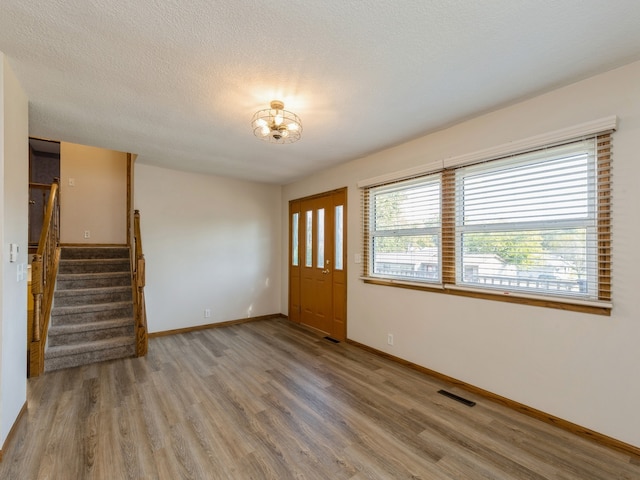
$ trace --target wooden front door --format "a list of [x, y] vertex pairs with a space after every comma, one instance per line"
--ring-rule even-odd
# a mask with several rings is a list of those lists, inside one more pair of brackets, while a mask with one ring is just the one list
[[309, 326], [338, 340], [345, 340], [346, 334], [346, 188], [290, 202], [289, 229], [289, 316], [291, 320]]

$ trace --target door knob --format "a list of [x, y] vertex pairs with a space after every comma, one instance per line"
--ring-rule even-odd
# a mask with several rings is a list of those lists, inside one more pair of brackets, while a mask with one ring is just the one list
[[326, 270], [322, 270], [322, 274], [326, 274], [325, 275], [331, 272], [330, 271], [329, 269], [324, 269]]

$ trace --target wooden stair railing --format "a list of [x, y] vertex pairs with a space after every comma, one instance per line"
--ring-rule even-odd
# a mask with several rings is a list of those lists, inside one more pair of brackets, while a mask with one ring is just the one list
[[32, 377], [40, 375], [44, 370], [44, 354], [55, 283], [60, 257], [60, 207], [59, 180], [55, 179], [50, 188], [49, 198], [46, 209], [37, 251], [32, 260], [31, 290], [33, 297], [33, 314], [31, 326], [31, 337], [28, 352], [29, 357], [28, 368], [28, 376]]
[[138, 210], [134, 211], [134, 246], [133, 264], [134, 314], [136, 325], [136, 356], [143, 356], [147, 355], [148, 343], [147, 321], [144, 290], [145, 284], [145, 260], [143, 252], [140, 227], [140, 214]]
[[[29, 182], [29, 193], [30, 199], [29, 201], [30, 205], [40, 204], [42, 207], [42, 212], [32, 212], [31, 206], [29, 212], [30, 216], [29, 223], [29, 227], [28, 242], [29, 248], [33, 248], [37, 249], [41, 231], [36, 230], [32, 228], [32, 224], [33, 220], [30, 215], [34, 214], [35, 220], [37, 220], [37, 215], [41, 213], [42, 217], [41, 218], [40, 229], [43, 226], [48, 204], [48, 196], [51, 192], [51, 184], [45, 184], [41, 183]], [[38, 193], [40, 197], [36, 202], [36, 193]], [[35, 251], [31, 251], [30, 253], [35, 253]]]

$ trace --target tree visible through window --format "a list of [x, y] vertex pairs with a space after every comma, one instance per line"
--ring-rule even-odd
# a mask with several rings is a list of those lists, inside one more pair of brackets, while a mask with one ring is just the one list
[[440, 284], [444, 287], [473, 288], [500, 293], [520, 293], [561, 299], [610, 300], [610, 176], [610, 134], [604, 134], [502, 158], [459, 167], [411, 179], [367, 187], [363, 192], [366, 265], [364, 277]]
[[439, 253], [441, 217], [440, 212], [440, 175], [434, 175], [420, 179], [372, 189], [373, 203], [371, 222], [373, 226], [371, 252], [374, 273], [403, 278], [417, 278], [427, 281], [440, 281]]
[[[506, 290], [516, 290], [566, 296], [597, 297], [597, 273], [596, 170], [595, 141], [591, 139], [512, 157], [508, 159], [456, 169], [456, 197], [458, 201], [456, 220], [458, 274], [457, 283]], [[476, 267], [477, 273], [471, 277], [464, 275], [468, 267]]]

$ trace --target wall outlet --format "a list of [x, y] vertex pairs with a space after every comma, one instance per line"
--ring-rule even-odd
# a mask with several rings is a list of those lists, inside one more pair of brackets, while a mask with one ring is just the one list
[[208, 308], [204, 310], [204, 318], [210, 318], [211, 316], [211, 309]]
[[393, 334], [388, 334], [387, 339], [387, 340], [388, 345], [393, 345], [394, 343], [394, 338]]
[[90, 238], [90, 232], [89, 230], [85, 230], [84, 233], [84, 238], [86, 239]]

